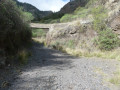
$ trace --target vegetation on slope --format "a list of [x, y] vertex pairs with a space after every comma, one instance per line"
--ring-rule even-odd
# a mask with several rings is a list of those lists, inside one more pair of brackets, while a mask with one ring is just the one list
[[90, 1], [88, 0], [72, 0], [72, 1], [68, 3], [64, 6], [63, 7], [60, 11], [60, 13], [69, 14], [67, 13], [72, 13], [79, 7], [85, 7], [85, 5]]
[[64, 14], [57, 12], [56, 13], [52, 13], [52, 14], [45, 17], [40, 20], [40, 23], [60, 23], [60, 19]]
[[13, 0], [16, 2], [17, 6], [22, 7], [24, 8], [22, 9], [26, 12], [27, 12], [31, 13], [34, 17], [33, 21], [37, 21], [41, 20], [41, 18], [45, 17], [53, 13], [51, 12], [53, 11], [41, 11], [37, 9], [37, 8], [32, 5], [27, 3], [23, 3], [16, 0]]
[[32, 33], [31, 35], [31, 30], [27, 22], [26, 21], [28, 21], [28, 19], [26, 20], [26, 17], [24, 17], [24, 12], [16, 6], [15, 2], [14, 2], [11, 0], [1, 0], [0, 3], [0, 49], [4, 50], [7, 56], [8, 55], [16, 55], [24, 46], [25, 44], [26, 46], [27, 42], [28, 44], [31, 39]]
[[46, 32], [42, 29], [34, 29], [33, 28], [32, 33], [33, 38], [37, 37], [35, 38], [39, 37], [37, 38], [44, 37], [46, 36]]
[[[48, 39], [47, 45], [59, 50], [66, 52], [72, 55], [78, 56], [93, 57], [100, 57], [104, 58], [115, 59], [120, 60], [120, 55], [118, 54], [119, 53], [120, 40], [118, 37], [118, 35], [113, 32], [111, 28], [108, 24], [108, 13], [109, 11], [105, 8], [103, 4], [105, 3], [104, 0], [89, 0], [85, 7], [78, 7], [74, 12], [74, 13], [69, 14], [65, 14], [64, 16], [60, 18], [60, 22], [72, 22], [71, 23], [69, 26], [69, 24], [59, 28], [61, 26], [59, 26], [53, 29], [56, 29], [48, 33], [47, 41]], [[81, 25], [80, 20], [84, 21], [85, 20], [90, 20], [91, 22], [86, 24], [82, 24]], [[75, 21], [73, 22], [70, 21]]]

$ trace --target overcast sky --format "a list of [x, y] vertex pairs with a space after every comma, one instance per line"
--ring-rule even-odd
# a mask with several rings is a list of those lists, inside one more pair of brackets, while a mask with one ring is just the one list
[[49, 11], [47, 10], [55, 11], [55, 12], [60, 10], [64, 5], [70, 1], [71, 0], [17, 0], [21, 2], [26, 2], [31, 4], [38, 8], [39, 10], [46, 11], [46, 10]]

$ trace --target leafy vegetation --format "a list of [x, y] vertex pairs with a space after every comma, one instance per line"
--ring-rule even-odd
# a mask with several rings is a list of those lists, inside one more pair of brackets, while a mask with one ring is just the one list
[[34, 18], [34, 17], [31, 13], [27, 12], [22, 13], [24, 14], [24, 18], [25, 22], [31, 22]]
[[72, 21], [78, 19], [88, 17], [86, 16], [90, 14], [90, 9], [87, 9], [82, 7], [78, 7], [74, 12], [73, 14], [65, 14], [60, 20], [60, 22], [67, 22]]
[[28, 12], [32, 14], [34, 18], [32, 21], [40, 21], [41, 19], [42, 18], [51, 14], [52, 14], [52, 11], [41, 11], [32, 5], [31, 4], [19, 2], [18, 0], [13, 0], [16, 2], [17, 6], [22, 7], [24, 12]]
[[46, 32], [42, 29], [33, 29], [32, 32], [32, 36], [35, 37], [45, 37], [46, 36]]
[[56, 12], [58, 13], [53, 13], [50, 15], [45, 17], [40, 20], [40, 23], [59, 23], [60, 22], [60, 18], [65, 14], [60, 13]]
[[28, 24], [27, 24], [25, 19], [24, 21], [25, 16], [24, 18], [24, 12], [16, 6], [15, 2], [14, 2], [11, 0], [1, 0], [0, 3], [0, 48], [4, 49], [5, 50], [7, 54], [16, 54], [16, 51], [17, 53], [19, 49], [20, 49], [31, 40], [31, 35], [32, 37], [31, 31]]
[[87, 17], [88, 14], [89, 16], [91, 9], [92, 8], [87, 8], [84, 6], [88, 3], [92, 4], [89, 2], [96, 1], [94, 0], [76, 0], [76, 2], [80, 3], [80, 6], [82, 7], [78, 7], [74, 12], [74, 13], [69, 14], [65, 13], [65, 16], [64, 13], [58, 13], [60, 12], [54, 13], [46, 17], [45, 17], [39, 21], [42, 23], [55, 23], [64, 22], [68, 22], [79, 18], [83, 18]]
[[114, 32], [113, 34], [112, 30], [107, 27], [107, 24], [105, 20], [107, 17], [107, 13], [106, 9], [102, 6], [98, 6], [98, 7], [92, 9], [92, 13], [94, 18], [93, 25], [94, 30], [98, 30], [97, 31], [99, 35], [98, 34], [98, 38], [97, 42], [98, 40], [98, 45], [101, 50], [111, 50], [119, 46], [119, 41], [118, 37]]
[[[60, 19], [60, 16], [57, 20], [57, 18], [54, 19], [53, 17], [52, 19], [46, 18], [46, 23], [51, 23], [53, 20], [53, 24], [55, 22], [69, 22], [73, 20], [88, 18], [93, 20], [92, 25], [92, 26], [96, 33], [97, 31], [97, 37], [95, 41], [92, 40], [90, 41], [94, 48], [91, 47], [91, 45], [89, 45], [89, 41], [86, 40], [89, 39], [85, 37], [83, 33], [85, 32], [84, 27], [75, 28], [79, 30], [80, 34], [82, 33], [83, 37], [83, 38], [77, 39], [79, 40], [75, 42], [73, 38], [73, 40], [69, 40], [67, 37], [65, 41], [59, 38], [54, 40], [53, 41], [50, 45], [55, 49], [62, 51], [75, 56], [92, 57], [100, 57], [106, 59], [113, 59], [120, 60], [120, 54], [119, 56], [120, 51], [119, 48], [117, 48], [120, 44], [120, 39], [119, 41], [118, 35], [115, 34], [107, 25], [108, 22], [107, 21], [108, 16], [107, 13], [108, 13], [104, 6], [100, 4], [96, 5], [94, 4], [97, 4], [98, 0], [89, 0], [89, 3], [85, 6], [87, 7], [79, 7], [73, 12], [75, 13], [67, 14], [63, 15]], [[119, 80], [117, 81], [113, 78], [111, 81], [111, 82], [119, 82]], [[80, 26], [82, 25], [78, 22], [79, 23], [74, 23], [74, 25]], [[84, 41], [85, 42], [80, 41], [83, 39]], [[62, 34], [61, 35], [62, 37]], [[93, 44], [94, 43], [96, 44]]]
[[111, 50], [119, 46], [119, 40], [118, 36], [109, 29], [101, 31], [100, 32], [98, 38], [98, 45], [101, 50]]

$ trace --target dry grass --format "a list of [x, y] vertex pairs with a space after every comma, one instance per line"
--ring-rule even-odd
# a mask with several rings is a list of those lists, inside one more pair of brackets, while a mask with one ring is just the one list
[[113, 77], [109, 79], [110, 82], [115, 85], [120, 85], [120, 66], [119, 69], [115, 72]]
[[[119, 55], [120, 51], [120, 48], [115, 49], [111, 51], [101, 51], [96, 48], [96, 47], [90, 45], [92, 45], [91, 42], [86, 41], [84, 42], [79, 42], [80, 44], [79, 43], [76, 47], [76, 45], [73, 41], [69, 41], [69, 40], [64, 43], [60, 41], [56, 41], [58, 40], [51, 42], [50, 46], [51, 44], [51, 48], [52, 46], [55, 50], [56, 49], [60, 51], [65, 52], [71, 55], [81, 57], [96, 57], [106, 59], [113, 59], [120, 60], [120, 53]], [[34, 38], [32, 39], [41, 43], [44, 43], [45, 46], [47, 46], [45, 42], [47, 40], [44, 38]], [[89, 43], [84, 43], [87, 42]]]
[[111, 79], [110, 80], [111, 83], [116, 85], [120, 85], [120, 75], [116, 75], [118, 76], [115, 76]]
[[119, 49], [117, 50], [118, 49], [111, 51], [107, 51], [101, 52], [103, 51], [98, 51], [90, 52], [86, 50], [77, 49], [65, 48], [64, 48], [67, 53], [72, 55], [77, 56], [90, 57], [97, 57], [107, 59], [113, 59], [120, 60], [120, 53], [119, 55], [120, 51]]
[[18, 58], [21, 64], [26, 64], [28, 61], [28, 57], [32, 55], [31, 54], [29, 51], [25, 50], [21, 50], [20, 52], [19, 50], [18, 57]]

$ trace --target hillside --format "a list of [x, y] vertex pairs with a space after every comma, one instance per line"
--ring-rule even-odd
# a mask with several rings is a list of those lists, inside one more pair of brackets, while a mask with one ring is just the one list
[[[78, 7], [74, 12], [69, 14], [65, 14], [61, 19], [60, 17], [60, 22], [65, 23], [66, 23], [65, 25], [61, 24], [58, 24], [51, 29], [50, 30], [47, 34], [47, 42], [48, 46], [52, 46], [54, 48], [73, 55], [78, 56], [98, 57], [116, 59], [120, 59], [118, 54], [116, 53], [119, 53], [120, 41], [119, 36], [120, 38], [120, 1], [118, 0], [89, 0], [86, 5], [82, 7]], [[69, 4], [68, 2], [67, 6]], [[112, 52], [110, 51], [113, 50]]]
[[65, 14], [69, 13], [73, 13], [74, 11], [75, 10], [79, 7], [83, 7], [87, 4], [89, 0], [71, 0], [71, 1], [66, 4], [66, 5], [62, 7], [60, 11], [57, 12], [52, 14], [53, 15], [46, 16], [48, 17], [42, 18], [43, 19], [39, 22], [44, 23], [59, 23], [60, 22], [60, 18]]
[[72, 0], [64, 6], [60, 11], [60, 13], [72, 13], [76, 8], [80, 7], [84, 7], [87, 3], [89, 0]]
[[17, 5], [21, 7], [23, 7], [23, 9], [24, 11], [32, 13], [35, 18], [34, 19], [35, 21], [39, 21], [40, 19], [49, 15], [52, 14], [52, 11], [41, 11], [32, 5], [27, 3], [18, 2], [17, 0], [13, 0], [16, 1]]

